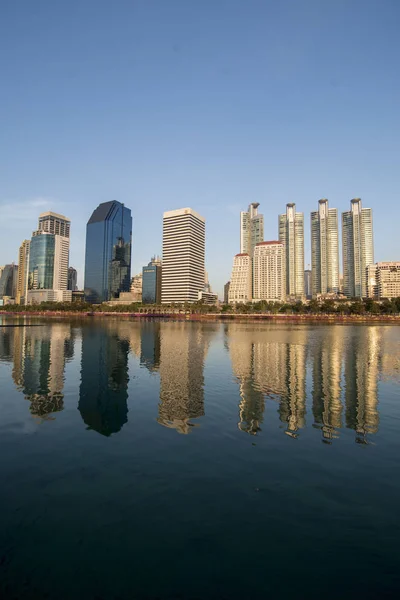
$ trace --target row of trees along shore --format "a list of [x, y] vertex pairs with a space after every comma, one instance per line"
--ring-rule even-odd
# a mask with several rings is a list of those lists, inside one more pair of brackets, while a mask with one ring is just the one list
[[155, 313], [160, 312], [165, 313], [169, 310], [176, 312], [180, 310], [192, 314], [237, 314], [241, 315], [254, 314], [323, 315], [400, 315], [400, 297], [391, 300], [375, 301], [371, 299], [334, 300], [330, 299], [322, 301], [312, 300], [308, 302], [283, 303], [262, 301], [254, 303], [231, 305], [223, 304], [219, 306], [211, 306], [200, 302], [192, 304], [186, 303], [182, 305], [176, 304], [158, 306], [138, 303], [111, 305], [106, 304], [94, 305], [83, 302], [61, 303], [49, 302], [31, 305], [6, 305], [0, 307], [0, 312], [14, 313], [41, 312], [54, 312], [95, 313], [99, 312], [116, 313], [133, 313], [144, 312]]

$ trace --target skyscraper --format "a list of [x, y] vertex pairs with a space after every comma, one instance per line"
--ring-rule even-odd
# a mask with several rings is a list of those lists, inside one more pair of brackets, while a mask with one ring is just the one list
[[149, 304], [161, 304], [161, 261], [159, 258], [153, 257], [147, 266], [143, 267], [142, 272], [142, 302]]
[[351, 210], [342, 213], [342, 229], [344, 294], [348, 297], [367, 297], [367, 267], [374, 263], [372, 209], [366, 208], [362, 208], [361, 198], [351, 199]]
[[279, 215], [279, 241], [283, 243], [285, 249], [286, 291], [287, 295], [300, 300], [304, 298], [304, 217], [303, 213], [296, 212], [295, 203], [288, 203], [286, 207], [286, 214]]
[[100, 204], [94, 211], [87, 224], [86, 237], [85, 272], [85, 281], [84, 285], [86, 302], [99, 303], [118, 297], [120, 292], [129, 292], [131, 277], [131, 257], [132, 223], [131, 210], [115, 200]]
[[257, 244], [254, 249], [253, 262], [253, 299], [259, 301], [259, 300], [276, 301], [284, 301], [286, 296], [285, 290], [286, 286], [285, 269], [285, 256], [283, 244], [278, 241], [265, 241]]
[[74, 267], [69, 267], [68, 270], [68, 290], [75, 291], [77, 290], [77, 271]]
[[19, 249], [19, 261], [18, 278], [16, 296], [16, 304], [24, 304], [27, 302], [28, 280], [29, 263], [30, 245], [30, 240], [24, 240], [21, 245]]
[[67, 292], [70, 236], [70, 220], [63, 216], [49, 211], [40, 215], [38, 229], [32, 233], [29, 250], [28, 288], [27, 303], [54, 300], [64, 300], [71, 299]]
[[163, 216], [163, 255], [162, 278], [162, 304], [168, 304], [174, 302], [180, 303], [189, 302], [198, 302], [198, 292], [204, 288], [205, 255], [205, 219], [189, 207], [176, 210], [165, 212]]
[[338, 218], [337, 209], [328, 207], [328, 199], [320, 199], [319, 204], [318, 211], [311, 212], [311, 248], [312, 270], [312, 296], [314, 297], [318, 294], [335, 293], [339, 293], [339, 251]]
[[3, 299], [5, 297], [15, 298], [17, 289], [18, 271], [18, 265], [10, 264], [3, 267], [0, 279], [0, 299]]
[[249, 205], [247, 212], [243, 211], [240, 214], [240, 253], [246, 253], [252, 257], [254, 247], [258, 243], [264, 240], [264, 216], [258, 213], [259, 203], [255, 202]]

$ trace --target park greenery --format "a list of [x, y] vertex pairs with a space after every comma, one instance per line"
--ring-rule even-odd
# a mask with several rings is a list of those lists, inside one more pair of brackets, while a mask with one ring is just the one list
[[284, 303], [264, 301], [234, 305], [223, 304], [219, 306], [215, 305], [207, 305], [202, 302], [165, 305], [158, 306], [138, 303], [124, 304], [106, 304], [93, 305], [84, 302], [58, 303], [51, 302], [29, 305], [10, 305], [0, 306], [0, 312], [15, 313], [61, 312], [76, 313], [137, 313], [142, 312], [154, 313], [183, 312], [187, 314], [235, 314], [240, 315], [253, 314], [265, 314], [276, 315], [280, 314], [295, 315], [396, 315], [400, 314], [400, 297], [391, 300], [387, 299], [380, 301], [376, 301], [372, 299], [365, 299], [339, 300], [329, 299], [318, 301], [314, 299], [307, 302]]

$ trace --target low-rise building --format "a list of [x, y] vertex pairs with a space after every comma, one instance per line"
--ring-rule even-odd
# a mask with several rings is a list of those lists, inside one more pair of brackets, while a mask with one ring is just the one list
[[369, 298], [382, 299], [388, 299], [400, 297], [400, 261], [388, 261], [386, 262], [380, 262], [367, 266], [367, 295]]
[[72, 290], [48, 289], [36, 289], [34, 290], [28, 290], [27, 295], [27, 299], [26, 304], [39, 304], [43, 302], [72, 302]]
[[209, 292], [204, 290], [198, 292], [198, 300], [203, 303], [207, 305], [214, 305], [218, 303], [218, 295], [211, 292]]

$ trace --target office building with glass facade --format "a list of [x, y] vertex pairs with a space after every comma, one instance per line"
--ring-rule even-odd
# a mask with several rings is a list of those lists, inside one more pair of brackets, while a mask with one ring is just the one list
[[15, 298], [17, 289], [18, 273], [18, 266], [13, 264], [3, 266], [0, 281], [0, 299], [3, 299], [3, 297]]
[[356, 198], [351, 200], [351, 209], [342, 213], [342, 229], [344, 294], [348, 297], [367, 297], [367, 266], [374, 264], [373, 225], [371, 208], [362, 208], [361, 198]]
[[99, 205], [92, 214], [87, 224], [86, 237], [85, 270], [84, 288], [86, 301], [93, 303], [99, 303], [117, 298], [121, 292], [129, 292], [131, 279], [131, 257], [132, 223], [131, 210], [127, 208], [120, 202], [113, 200]]
[[28, 290], [48, 289], [53, 289], [54, 275], [55, 241], [55, 235], [42, 231], [38, 231], [33, 234], [30, 245], [28, 280]]
[[161, 304], [161, 260], [153, 258], [152, 259], [149, 264], [142, 269], [142, 302], [145, 304]]

